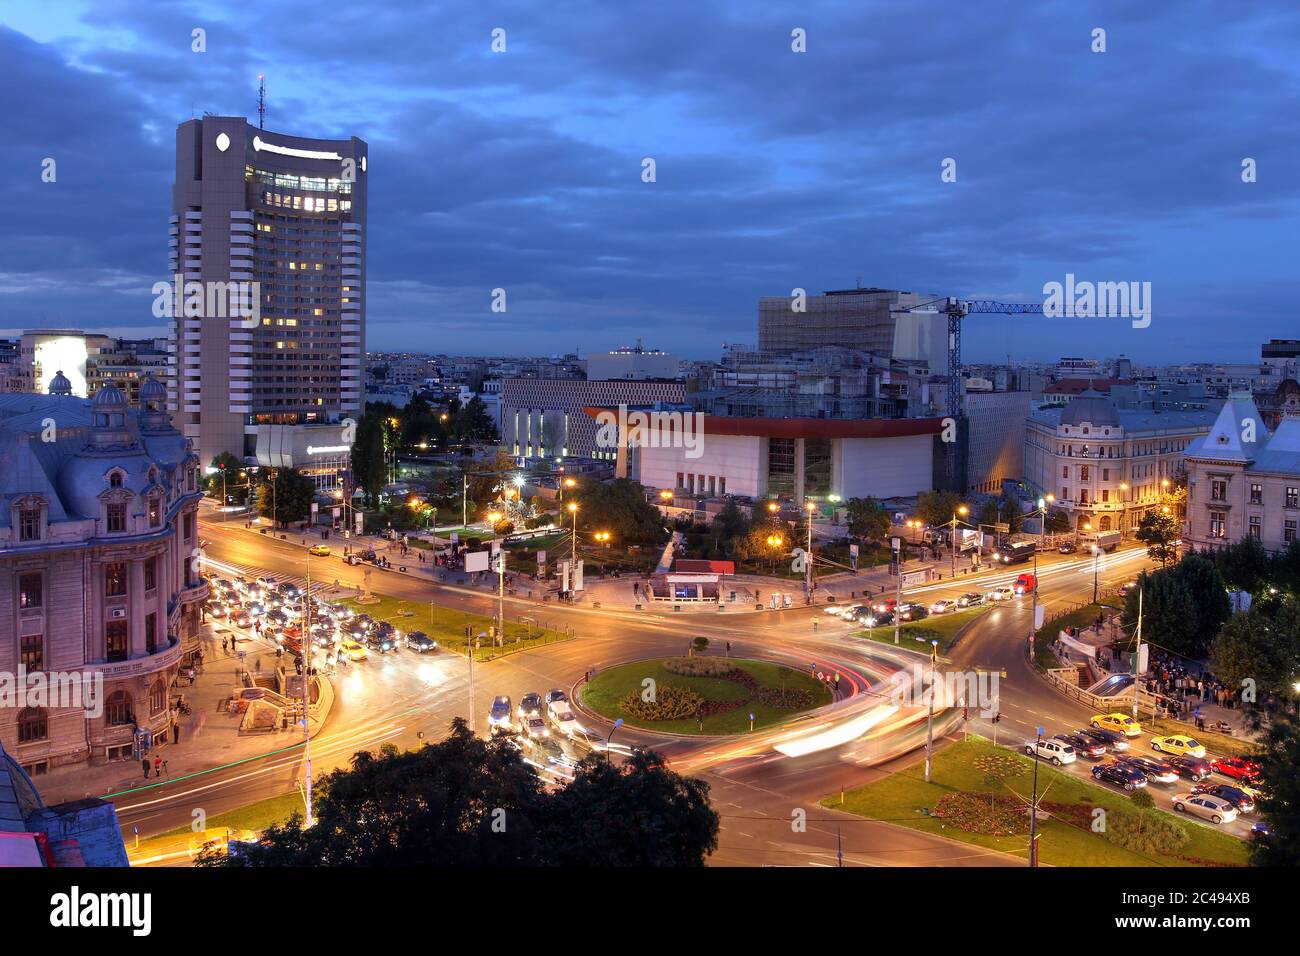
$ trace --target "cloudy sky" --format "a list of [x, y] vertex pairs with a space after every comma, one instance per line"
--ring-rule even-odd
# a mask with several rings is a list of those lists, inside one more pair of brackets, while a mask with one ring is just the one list
[[[484, 2], [345, 4], [3, 0], [0, 4], [0, 68], [7, 96], [0, 159], [0, 331], [54, 325], [142, 335], [161, 330], [151, 313], [151, 284], [164, 277], [175, 125], [205, 112], [256, 116], [256, 74], [268, 75], [268, 129], [311, 137], [359, 136], [370, 143], [368, 346], [466, 353], [587, 353], [636, 340], [694, 357], [716, 357], [724, 342], [755, 342], [759, 296], [867, 285], [1041, 303], [1044, 283], [1065, 279], [1151, 282], [1152, 324], [1141, 330], [1120, 319], [970, 318], [964, 341], [968, 360], [1126, 354], [1143, 361], [1257, 359], [1263, 339], [1300, 336], [1295, 268], [1300, 182], [1300, 13], [1269, 2], [1188, 0], [1175, 4], [900, 0], [896, 2]], [[492, 288], [507, 288], [509, 312], [490, 312]], [[43, 159], [57, 160], [57, 182], [41, 182]], [[655, 159], [657, 182], [642, 183], [643, 158]], [[206, 53], [191, 51], [194, 28], [206, 29]], [[505, 30], [506, 52], [491, 52], [493, 29]], [[943, 160], [956, 160], [956, 182], [941, 181]], [[794, 29], [806, 30], [806, 53], [791, 50]], [[1257, 182], [1243, 183], [1244, 159], [1256, 161]], [[1093, 52], [1095, 28], [1105, 29], [1105, 52]]]

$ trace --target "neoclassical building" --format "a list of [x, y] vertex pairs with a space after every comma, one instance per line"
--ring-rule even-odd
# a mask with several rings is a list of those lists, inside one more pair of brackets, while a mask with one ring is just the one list
[[1283, 551], [1296, 539], [1300, 524], [1300, 400], [1284, 405], [1277, 428], [1270, 433], [1249, 392], [1233, 392], [1208, 435], [1187, 449], [1188, 498], [1184, 535], [1187, 544], [1198, 549], [1217, 548], [1252, 536], [1269, 552]]
[[73, 674], [102, 683], [102, 713], [90, 716], [82, 705], [30, 707], [31, 697], [0, 702], [0, 743], [34, 777], [63, 764], [131, 759], [136, 728], [163, 734], [171, 723], [169, 701], [175, 676], [184, 659], [198, 649], [201, 607], [208, 590], [197, 560], [198, 457], [166, 415], [166, 387], [150, 376], [141, 386], [137, 413], [117, 386], [104, 386], [90, 401], [72, 396], [69, 381], [60, 374], [50, 383], [50, 394], [0, 394], [0, 679], [24, 672], [65, 680]]
[[1164, 496], [1183, 473], [1186, 448], [1209, 431], [1216, 413], [1205, 411], [1169, 411], [1121, 408], [1095, 390], [1087, 390], [1065, 405], [1046, 405], [1033, 410], [1027, 420], [1023, 475], [1037, 495], [1054, 494], [1057, 508], [1066, 512], [1076, 530], [1117, 531], [1132, 535], [1145, 513], [1164, 505]]

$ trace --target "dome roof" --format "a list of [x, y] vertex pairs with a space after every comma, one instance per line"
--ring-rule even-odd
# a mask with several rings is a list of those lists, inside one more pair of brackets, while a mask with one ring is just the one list
[[166, 402], [167, 392], [166, 386], [150, 373], [145, 378], [140, 387], [139, 395], [141, 403], [152, 401]]
[[1117, 426], [1121, 425], [1117, 409], [1107, 398], [1095, 390], [1087, 389], [1067, 404], [1061, 415], [1060, 421], [1062, 425], [1078, 425], [1087, 424], [1095, 426]]
[[49, 383], [48, 393], [52, 395], [72, 395], [72, 384], [65, 374], [59, 369]]
[[127, 398], [120, 388], [110, 383], [103, 386], [96, 393], [93, 399], [93, 405], [96, 408], [121, 407], [129, 405]]

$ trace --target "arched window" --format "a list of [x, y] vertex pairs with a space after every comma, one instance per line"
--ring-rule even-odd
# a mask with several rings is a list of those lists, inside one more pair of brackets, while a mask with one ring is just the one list
[[117, 488], [122, 487], [123, 480], [121, 471], [114, 471], [110, 476], [110, 487]]
[[105, 707], [105, 722], [108, 727], [132, 724], [133, 720], [130, 694], [123, 690], [119, 690], [112, 693], [107, 699]]
[[1111, 517], [1108, 515], [1103, 515], [1100, 520], [1100, 531], [1107, 531], [1111, 530]]
[[157, 680], [152, 686], [149, 693], [150, 709], [151, 714], [156, 715], [160, 713], [165, 709], [167, 700], [165, 686], [161, 680]]
[[18, 743], [26, 743], [44, 740], [48, 738], [48, 720], [46, 712], [43, 708], [29, 707], [20, 711], [18, 715]]

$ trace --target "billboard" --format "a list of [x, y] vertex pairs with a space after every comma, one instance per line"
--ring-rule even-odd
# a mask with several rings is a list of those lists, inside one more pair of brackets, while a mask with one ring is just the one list
[[472, 572], [487, 571], [489, 567], [490, 552], [486, 550], [480, 551], [465, 552], [465, 572]]

